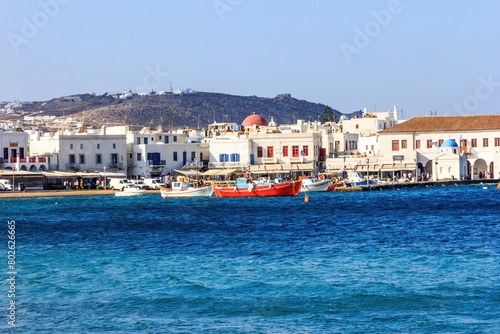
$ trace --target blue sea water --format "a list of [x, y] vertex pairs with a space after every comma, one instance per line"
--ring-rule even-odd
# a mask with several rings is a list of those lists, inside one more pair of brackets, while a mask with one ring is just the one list
[[486, 190], [481, 186], [456, 186], [350, 193], [319, 193], [310, 195], [311, 202], [305, 203], [302, 196], [292, 197], [233, 199], [205, 198], [163, 200], [158, 194], [132, 198], [106, 196], [21, 199], [5, 199], [0, 202], [4, 245], [0, 251], [4, 258], [3, 277], [7, 277], [7, 219], [16, 220], [17, 271], [16, 284], [16, 328], [7, 324], [8, 282], [2, 280], [0, 301], [5, 316], [0, 321], [0, 330], [24, 333], [345, 333], [500, 333], [500, 190], [491, 184]]

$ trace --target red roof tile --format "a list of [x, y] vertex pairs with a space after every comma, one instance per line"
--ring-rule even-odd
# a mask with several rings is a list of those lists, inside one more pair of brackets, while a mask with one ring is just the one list
[[500, 115], [476, 115], [474, 116], [436, 116], [414, 117], [409, 120], [386, 129], [380, 132], [383, 133], [416, 132], [431, 132], [454, 131], [494, 130], [500, 130]]

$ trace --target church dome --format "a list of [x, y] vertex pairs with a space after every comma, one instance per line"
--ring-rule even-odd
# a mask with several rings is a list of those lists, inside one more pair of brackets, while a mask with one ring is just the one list
[[264, 126], [268, 126], [268, 124], [266, 120], [261, 116], [254, 114], [252, 115], [251, 115], [246, 118], [245, 119], [242, 124], [245, 127], [252, 127], [253, 125]]
[[458, 147], [458, 145], [454, 140], [450, 139], [449, 139], [445, 141], [444, 141], [440, 147], [442, 148], [449, 147]]

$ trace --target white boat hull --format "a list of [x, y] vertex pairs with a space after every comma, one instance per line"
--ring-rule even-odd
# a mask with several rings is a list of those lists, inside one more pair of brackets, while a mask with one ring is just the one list
[[179, 190], [175, 190], [163, 189], [161, 190], [161, 194], [162, 198], [173, 198], [196, 197], [208, 197], [212, 196], [213, 192], [213, 188], [211, 185], [210, 187], [196, 188], [191, 188]]
[[115, 193], [115, 196], [121, 197], [136, 196], [140, 196], [144, 195], [144, 191], [140, 190], [142, 191], [132, 192], [121, 192], [119, 191]]
[[304, 192], [323, 192], [327, 191], [330, 184], [330, 182], [329, 180], [325, 180], [323, 181], [316, 182], [314, 183], [306, 184], [302, 183], [302, 186], [301, 191]]

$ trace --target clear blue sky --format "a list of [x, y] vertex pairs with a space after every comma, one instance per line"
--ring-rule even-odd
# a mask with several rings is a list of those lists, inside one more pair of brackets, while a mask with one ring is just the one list
[[272, 97], [280, 93], [288, 93], [297, 98], [327, 104], [345, 113], [361, 109], [384, 111], [396, 104], [403, 109], [405, 118], [428, 114], [435, 109], [439, 114], [497, 114], [500, 110], [500, 43], [497, 38], [500, 31], [500, 1], [418, 1], [414, 0], [384, 1], [203, 0], [198, 1], [178, 0], [138, 1], [50, 0], [32, 1], [0, 0], [0, 100], [44, 100], [77, 93], [118, 91], [153, 87], [157, 91], [181, 88], [190, 88], [203, 91]]

